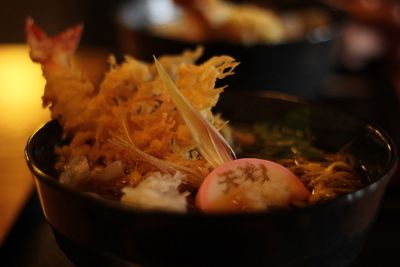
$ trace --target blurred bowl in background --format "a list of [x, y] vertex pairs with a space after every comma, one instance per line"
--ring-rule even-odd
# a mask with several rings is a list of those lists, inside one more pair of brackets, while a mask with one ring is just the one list
[[[205, 48], [203, 59], [216, 55], [224, 54], [232, 56], [242, 63], [236, 68], [235, 75], [224, 79], [224, 84], [228, 84], [230, 88], [244, 90], [272, 90], [309, 98], [318, 98], [321, 93], [321, 85], [324, 79], [331, 71], [334, 43], [340, 31], [340, 25], [343, 19], [342, 15], [322, 4], [313, 4], [291, 7], [286, 2], [279, 10], [282, 14], [286, 12], [293, 14], [307, 8], [312, 11], [320, 10], [329, 17], [330, 24], [312, 27], [303, 32], [299, 38], [291, 38], [280, 42], [247, 44], [235, 43], [229, 41], [213, 40], [193, 41], [155, 33], [152, 29], [160, 25], [165, 25], [177, 20], [181, 15], [182, 11], [169, 0], [143, 1], [127, 1], [118, 8], [115, 17], [117, 27], [119, 44], [122, 51], [131, 54], [140, 59], [151, 61], [153, 55], [171, 54], [180, 53], [185, 49], [192, 48], [201, 45]], [[308, 12], [308, 16], [312, 17], [313, 12]]]

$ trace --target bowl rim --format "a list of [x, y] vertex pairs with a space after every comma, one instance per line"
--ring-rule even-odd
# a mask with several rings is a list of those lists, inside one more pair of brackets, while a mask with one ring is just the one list
[[[307, 30], [304, 36], [291, 40], [284, 40], [281, 42], [264, 42], [266, 43], [259, 42], [247, 44], [232, 42], [225, 42], [218, 40], [199, 40], [199, 41], [183, 39], [178, 39], [170, 37], [170, 36], [155, 34], [151, 31], [151, 23], [139, 26], [126, 22], [123, 18], [122, 12], [124, 5], [119, 6], [114, 12], [114, 21], [116, 26], [156, 40], [156, 41], [173, 42], [183, 46], [190, 46], [194, 47], [199, 45], [207, 47], [212, 47], [229, 46], [235, 49], [260, 49], [268, 47], [270, 48], [304, 44], [317, 44], [330, 42], [338, 38], [341, 34], [340, 28], [341, 29], [346, 18], [344, 12], [321, 2], [314, 2], [311, 8], [321, 8], [328, 12], [331, 16], [332, 21], [326, 25], [314, 27]], [[327, 36], [317, 40], [311, 36], [315, 31], [323, 26], [327, 31]]]
[[399, 159], [398, 150], [393, 140], [388, 133], [379, 127], [364, 120], [345, 113], [334, 108], [329, 107], [325, 107], [318, 103], [305, 100], [299, 97], [278, 92], [268, 91], [244, 92], [241, 93], [248, 93], [256, 97], [284, 101], [308, 106], [312, 109], [325, 109], [355, 120], [373, 132], [384, 142], [388, 149], [389, 158], [381, 175], [373, 182], [356, 191], [344, 194], [328, 200], [300, 207], [288, 207], [265, 211], [234, 213], [213, 213], [191, 212], [181, 212], [141, 208], [126, 204], [116, 201], [103, 198], [87, 192], [82, 192], [61, 184], [58, 179], [41, 170], [35, 161], [31, 149], [31, 145], [34, 138], [42, 131], [52, 123], [57, 123], [57, 120], [51, 120], [44, 123], [28, 138], [24, 152], [25, 159], [29, 168], [33, 174], [34, 178], [64, 193], [72, 195], [82, 201], [97, 205], [97, 204], [109, 209], [115, 209], [119, 211], [138, 215], [157, 216], [166, 216], [182, 218], [229, 218], [234, 219], [267, 217], [285, 215], [290, 211], [291, 214], [299, 214], [334, 205], [342, 205], [362, 197], [370, 191], [374, 191], [381, 183], [387, 183], [392, 177], [396, 169]]

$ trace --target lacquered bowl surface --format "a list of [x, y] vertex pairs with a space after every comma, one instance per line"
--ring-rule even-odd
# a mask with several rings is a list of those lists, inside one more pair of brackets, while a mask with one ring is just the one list
[[336, 149], [353, 139], [351, 151], [361, 161], [378, 169], [371, 174], [371, 184], [353, 193], [341, 196], [325, 203], [302, 208], [292, 208], [263, 213], [230, 215], [226, 214], [207, 215], [199, 213], [181, 214], [162, 212], [150, 212], [123, 206], [116, 202], [108, 201], [75, 191], [60, 184], [57, 180], [53, 165], [55, 161], [54, 146], [61, 143], [61, 129], [56, 121], [49, 122], [40, 129], [29, 139], [26, 150], [27, 162], [34, 175], [36, 186], [46, 218], [53, 229], [59, 245], [74, 262], [83, 266], [129, 266], [132, 262], [147, 266], [347, 266], [357, 255], [378, 211], [382, 196], [397, 163], [396, 148], [388, 135], [382, 130], [338, 112], [305, 103], [289, 97], [275, 94], [233, 92], [223, 94], [218, 110], [234, 123], [240, 123], [256, 121], [279, 121], [288, 112], [308, 110], [311, 122], [311, 128], [316, 144], [329, 149]]
[[216, 41], [205, 40], [197, 42], [157, 35], [150, 30], [156, 23], [158, 17], [165, 17], [165, 11], [161, 9], [151, 9], [146, 1], [127, 1], [118, 9], [114, 16], [117, 29], [117, 37], [119, 46], [123, 53], [131, 54], [140, 59], [148, 61], [153, 61], [153, 55], [158, 56], [168, 54], [178, 54], [187, 49], [193, 49], [201, 45], [204, 49], [204, 55], [199, 61], [203, 61], [215, 55], [230, 55], [241, 63], [235, 70], [235, 75], [224, 79], [223, 84], [229, 84], [230, 88], [241, 90], [251, 89], [276, 91], [308, 98], [317, 98], [323, 94], [323, 85], [332, 68], [336, 40], [339, 35], [344, 18], [343, 14], [329, 8], [321, 3], [317, 4], [313, 1], [308, 1], [303, 6], [323, 9], [332, 17], [329, 25], [309, 29], [303, 38], [283, 41], [279, 43], [258, 43], [247, 45], [220, 40]]

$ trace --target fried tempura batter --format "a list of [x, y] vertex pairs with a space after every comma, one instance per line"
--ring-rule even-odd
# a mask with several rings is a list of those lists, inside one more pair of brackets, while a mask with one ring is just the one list
[[[82, 166], [89, 165], [90, 173], [83, 179], [86, 185], [92, 180], [97, 183], [99, 170], [105, 169], [113, 163], [111, 172], [121, 174], [120, 170], [114, 170], [122, 165], [124, 175], [120, 177], [110, 177], [106, 180], [114, 184], [135, 185], [152, 173], [158, 172], [170, 174], [181, 173], [183, 182], [196, 188], [211, 170], [210, 166], [196, 150], [197, 146], [187, 126], [171, 101], [170, 96], [166, 93], [164, 84], [158, 75], [154, 64], [148, 64], [126, 55], [123, 64], [117, 64], [114, 57], [109, 57], [110, 67], [99, 87], [92, 83], [82, 71], [71, 65], [71, 58], [77, 46], [82, 28], [81, 26], [74, 27], [55, 37], [49, 37], [29, 19], [27, 23], [28, 42], [30, 46], [32, 60], [41, 63], [44, 75], [47, 81], [42, 105], [50, 107], [53, 119], [57, 119], [63, 128], [65, 136], [71, 139], [70, 143], [55, 150], [59, 158], [56, 166], [61, 171], [78, 157]], [[159, 57], [159, 61], [174, 80], [181, 92], [199, 112], [214, 125], [224, 125], [219, 116], [214, 116], [211, 110], [218, 100], [223, 88], [215, 88], [216, 81], [230, 75], [237, 64], [230, 56], [213, 57], [199, 66], [194, 63], [202, 54], [202, 48], [191, 51], [186, 51], [180, 55]], [[102, 177], [106, 176], [107, 172], [102, 171]], [[67, 177], [64, 181], [69, 181], [71, 177]]]

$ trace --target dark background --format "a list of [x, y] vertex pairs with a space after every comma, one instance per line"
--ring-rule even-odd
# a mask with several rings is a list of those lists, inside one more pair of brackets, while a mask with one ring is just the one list
[[115, 44], [115, 32], [112, 25], [113, 8], [122, 1], [92, 0], [85, 0], [81, 1], [77, 0], [36, 0], [32, 1], [24, 0], [15, 0], [9, 1], [2, 1], [2, 6], [0, 10], [0, 43], [13, 43], [25, 41], [24, 23], [26, 16], [31, 16], [51, 34], [56, 33], [71, 25], [82, 22], [85, 24], [85, 34], [82, 41], [87, 44], [105, 45], [110, 46]]

